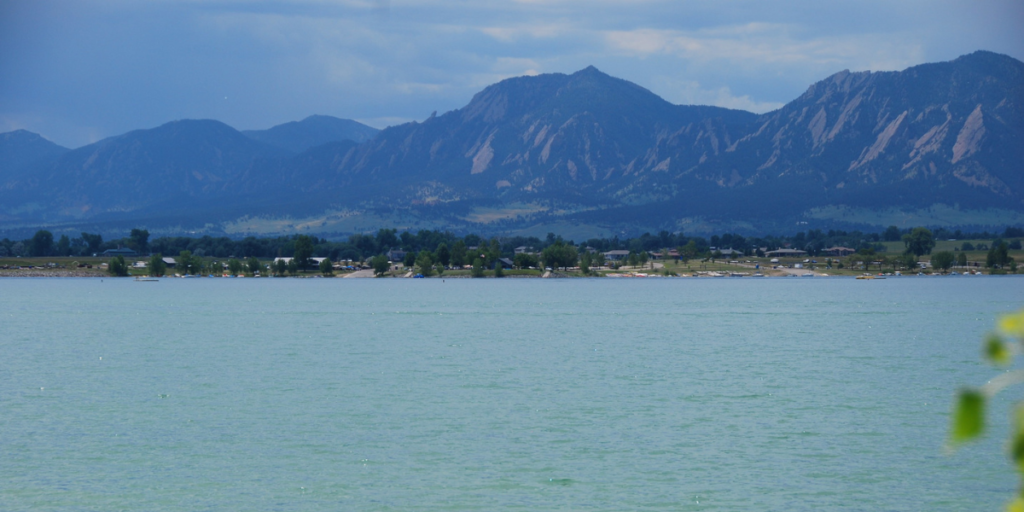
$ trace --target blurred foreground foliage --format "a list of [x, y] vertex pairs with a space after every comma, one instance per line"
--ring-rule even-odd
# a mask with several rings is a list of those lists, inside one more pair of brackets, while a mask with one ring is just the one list
[[[986, 406], [995, 395], [1008, 386], [1024, 382], [1024, 370], [1005, 370], [980, 388], [965, 387], [959, 391], [955, 400], [951, 418], [949, 446], [954, 449], [966, 442], [978, 438], [984, 431], [986, 423]], [[1024, 353], [1024, 308], [1016, 313], [1003, 315], [998, 321], [996, 330], [988, 334], [983, 342], [983, 357], [994, 366], [1005, 369], [1012, 364], [1016, 356]], [[1024, 512], [1024, 401], [1019, 401], [1014, 404], [1011, 416], [1011, 427], [1008, 447], [1010, 456], [1022, 480], [1016, 496], [1008, 503], [1006, 511], [1015, 512]]]

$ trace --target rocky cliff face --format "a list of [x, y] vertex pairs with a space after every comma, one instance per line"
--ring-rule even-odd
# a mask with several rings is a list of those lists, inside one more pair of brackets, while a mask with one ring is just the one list
[[[676, 106], [633, 84], [610, 77], [591, 67], [571, 75], [548, 75], [510, 79], [494, 85], [477, 94], [466, 107], [427, 120], [384, 130], [376, 139], [353, 150], [334, 170], [340, 180], [351, 184], [369, 180], [414, 184], [400, 186], [410, 200], [417, 201], [418, 184], [444, 183], [450, 194], [431, 198], [436, 201], [481, 198], [504, 200], [530, 200], [538, 198], [589, 203], [627, 194], [650, 173], [666, 173], [673, 157], [681, 165], [697, 165], [702, 154], [717, 152], [718, 146], [734, 139], [757, 117], [753, 114], [714, 107]], [[669, 139], [676, 146], [670, 155], [661, 156], [658, 142]]]
[[979, 51], [951, 62], [921, 65], [899, 72], [841, 72], [811, 86], [806, 93], [780, 110], [761, 117], [750, 132], [730, 146], [722, 157], [709, 163], [702, 173], [736, 173], [738, 183], [750, 186], [781, 180], [808, 194], [815, 194], [832, 201], [854, 201], [874, 206], [871, 196], [896, 204], [920, 205], [940, 201], [965, 202], [979, 207], [985, 203], [1020, 206], [1024, 187], [1024, 78], [1024, 64], [1011, 58]]
[[[1024, 212], [1024, 62], [988, 52], [977, 52], [949, 62], [920, 65], [900, 72], [841, 72], [810, 86], [803, 95], [776, 111], [761, 115], [713, 107], [672, 105], [639, 86], [589, 68], [570, 75], [554, 74], [508, 79], [480, 91], [465, 108], [384, 130], [366, 142], [336, 141], [295, 154], [254, 140], [216, 121], [183, 121], [133, 132], [63, 154], [20, 167], [30, 179], [5, 178], [0, 211], [21, 219], [86, 217], [99, 214], [158, 218], [168, 211], [202, 211], [205, 220], [242, 215], [288, 215], [336, 209], [371, 209], [379, 216], [405, 208], [407, 216], [467, 222], [472, 208], [510, 209], [510, 205], [530, 204], [530, 215], [512, 223], [575, 222], [672, 228], [679, 219], [702, 215], [751, 225], [796, 220], [814, 208], [843, 206], [875, 211], [890, 208], [922, 208], [937, 204]], [[332, 135], [313, 133], [318, 123], [293, 125], [307, 141]], [[0, 135], [0, 153], [6, 137], [31, 147], [28, 137]]]

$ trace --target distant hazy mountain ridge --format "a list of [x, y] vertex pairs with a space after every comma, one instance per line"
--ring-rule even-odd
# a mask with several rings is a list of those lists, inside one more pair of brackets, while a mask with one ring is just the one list
[[377, 134], [379, 130], [351, 120], [337, 118], [329, 116], [314, 115], [297, 122], [291, 122], [275, 126], [266, 130], [244, 130], [243, 134], [255, 140], [285, 149], [295, 153], [300, 153], [314, 147], [333, 142], [346, 141], [363, 142], [372, 138]]
[[[373, 224], [403, 226], [434, 225], [454, 228], [510, 230], [554, 224], [595, 226], [616, 232], [628, 229], [691, 229], [696, 221], [762, 229], [801, 223], [882, 223], [849, 213], [944, 208], [1024, 213], [1024, 63], [1003, 55], [978, 51], [949, 62], [926, 64], [895, 72], [840, 72], [819, 82], [779, 110], [762, 115], [716, 107], [672, 105], [643, 88], [590, 67], [570, 75], [552, 74], [508, 79], [483, 89], [464, 108], [379, 131], [356, 122], [318, 116], [260, 131], [239, 132], [217, 121], [179, 121], [149, 130], [138, 130], [69, 152], [27, 131], [0, 135], [0, 215], [4, 223], [61, 222], [73, 219], [135, 219], [200, 225], [244, 218], [309, 218], [324, 230], [373, 229]], [[344, 211], [347, 221], [331, 225], [329, 211]]]

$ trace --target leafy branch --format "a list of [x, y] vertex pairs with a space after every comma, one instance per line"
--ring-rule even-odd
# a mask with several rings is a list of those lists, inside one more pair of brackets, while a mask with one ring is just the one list
[[[955, 401], [950, 430], [949, 447], [954, 449], [966, 442], [978, 438], [985, 429], [986, 408], [988, 403], [994, 396], [1007, 387], [1024, 382], [1024, 369], [1005, 372], [995, 377], [980, 388], [965, 387], [960, 390]], [[983, 357], [990, 363], [997, 367], [1009, 367], [1017, 356], [1024, 352], [1024, 309], [1015, 313], [1002, 316], [999, 320], [996, 331], [987, 335], [983, 345]], [[1008, 512], [1024, 512], [1024, 402], [1017, 402], [1014, 406], [1012, 417], [1009, 450], [1017, 471], [1022, 477], [1021, 484], [1016, 496], [1007, 506]]]

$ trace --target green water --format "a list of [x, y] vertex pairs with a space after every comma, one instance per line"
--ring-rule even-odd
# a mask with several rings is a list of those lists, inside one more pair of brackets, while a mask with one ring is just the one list
[[998, 314], [1024, 306], [1024, 278], [949, 277], [859, 281], [851, 279], [411, 280], [170, 279], [152, 284], [113, 279], [0, 279], [0, 510], [996, 510], [1017, 485], [1002, 449], [1008, 398], [994, 404], [997, 432], [953, 456], [942, 453], [951, 398], [959, 383], [983, 384], [995, 372], [979, 362], [979, 340]]

